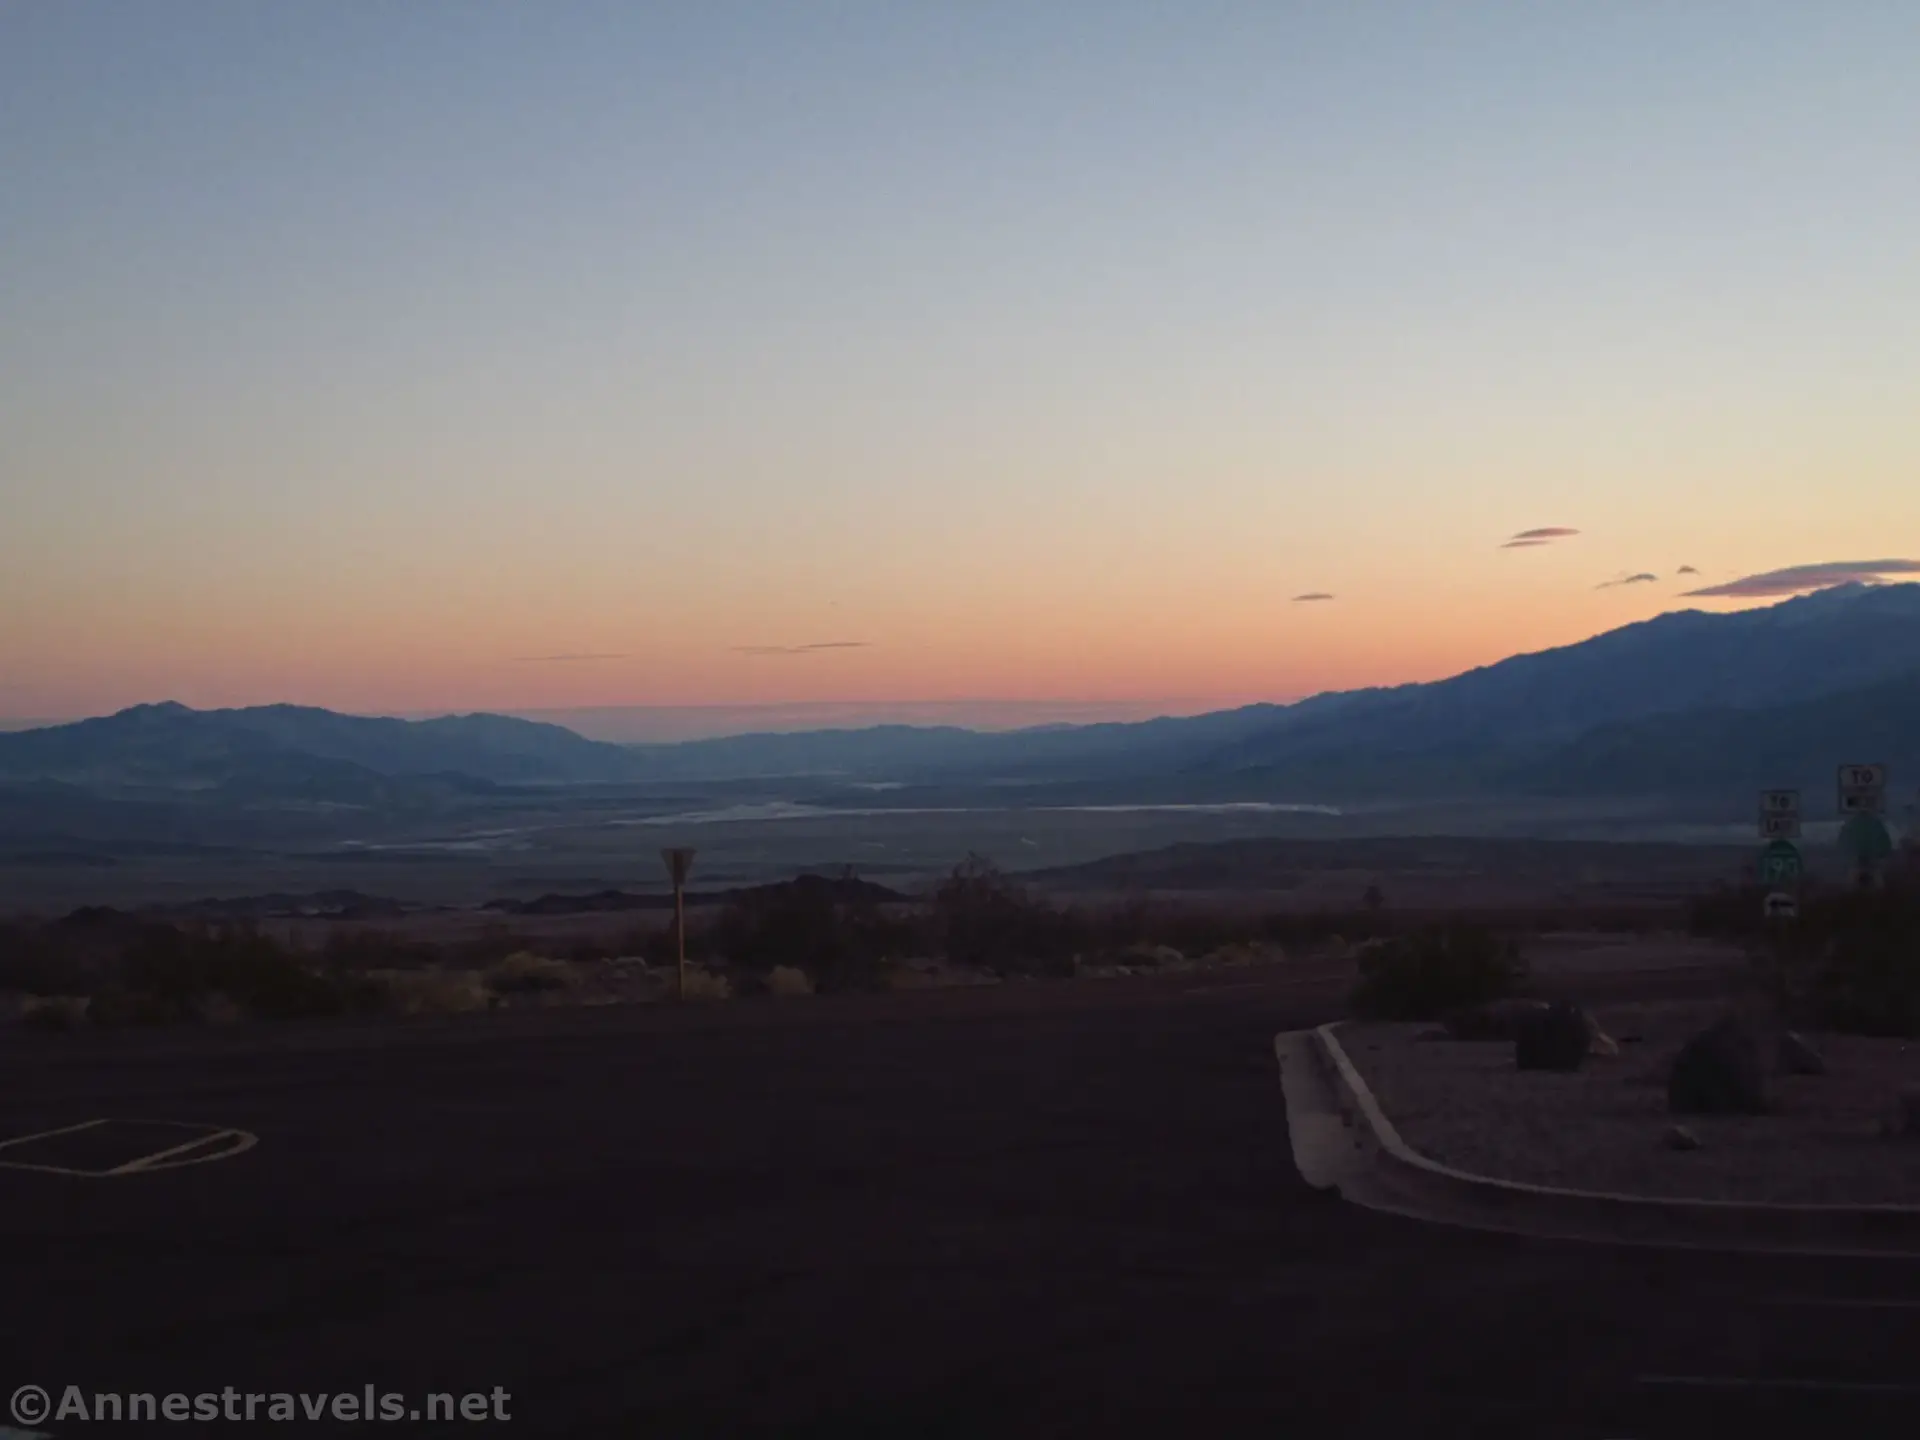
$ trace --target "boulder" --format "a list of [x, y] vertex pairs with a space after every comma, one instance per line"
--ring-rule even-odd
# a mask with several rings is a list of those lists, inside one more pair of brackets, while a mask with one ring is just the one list
[[1582, 1013], [1588, 1028], [1589, 1036], [1589, 1054], [1596, 1057], [1610, 1058], [1619, 1056], [1621, 1052], [1619, 1042], [1605, 1033], [1591, 1013], [1583, 1011]]
[[1771, 1108], [1763, 1043], [1754, 1027], [1730, 1015], [1690, 1038], [1674, 1059], [1668, 1077], [1669, 1110], [1679, 1113], [1722, 1114], [1763, 1114]]
[[1811, 1076], [1827, 1074], [1826, 1062], [1819, 1052], [1797, 1032], [1787, 1031], [1781, 1036], [1778, 1047], [1778, 1067], [1783, 1074]]
[[1511, 1043], [1516, 1040], [1523, 1021], [1546, 1011], [1549, 1007], [1545, 1001], [1526, 999], [1502, 999], [1455, 1009], [1442, 1018], [1446, 1032], [1455, 1039], [1470, 1041], [1495, 1041]]
[[1578, 1006], [1558, 1001], [1522, 1021], [1515, 1037], [1515, 1065], [1520, 1070], [1572, 1072], [1578, 1070], [1589, 1054], [1596, 1029], [1590, 1016]]
[[1885, 1133], [1892, 1137], [1920, 1141], [1920, 1085], [1909, 1084], [1902, 1087], [1895, 1097], [1891, 1112], [1884, 1125]]
[[1696, 1133], [1684, 1125], [1675, 1124], [1671, 1126], [1667, 1132], [1665, 1141], [1667, 1148], [1678, 1151], [1693, 1151], [1701, 1148], [1701, 1141]]
[[1171, 946], [1142, 943], [1128, 946], [1119, 957], [1122, 963], [1139, 966], [1166, 967], [1177, 967], [1184, 964], [1186, 959], [1182, 952]]

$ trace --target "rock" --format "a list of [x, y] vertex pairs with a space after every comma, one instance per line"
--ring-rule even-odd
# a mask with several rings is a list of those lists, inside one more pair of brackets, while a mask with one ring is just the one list
[[1678, 1151], [1693, 1151], [1701, 1148], [1701, 1141], [1696, 1133], [1684, 1125], [1675, 1124], [1670, 1127], [1666, 1135], [1666, 1144], [1668, 1148]]
[[1920, 1085], [1907, 1084], [1897, 1093], [1892, 1111], [1884, 1127], [1886, 1135], [1920, 1141]]
[[1755, 1028], [1730, 1015], [1690, 1038], [1675, 1057], [1668, 1078], [1669, 1110], [1679, 1113], [1726, 1114], [1765, 1114], [1771, 1107], [1763, 1048]]
[[1505, 999], [1459, 1008], [1443, 1016], [1443, 1023], [1448, 1034], [1458, 1040], [1514, 1042], [1523, 1022], [1546, 1011], [1549, 1007], [1545, 1001], [1527, 999]]
[[1778, 1049], [1778, 1063], [1780, 1071], [1785, 1074], [1814, 1076], [1827, 1074], [1827, 1065], [1821, 1054], [1797, 1032], [1787, 1031], [1780, 1038]]
[[1597, 1057], [1612, 1058], [1620, 1055], [1620, 1045], [1616, 1040], [1605, 1033], [1591, 1013], [1582, 1011], [1589, 1033], [1589, 1054]]
[[1165, 967], [1175, 967], [1185, 963], [1186, 958], [1178, 949], [1164, 945], [1136, 944], [1126, 948], [1121, 957], [1123, 962], [1138, 966]]
[[1557, 1002], [1523, 1021], [1515, 1036], [1515, 1065], [1520, 1070], [1571, 1072], [1578, 1070], [1590, 1051], [1596, 1028], [1590, 1016], [1578, 1006]]

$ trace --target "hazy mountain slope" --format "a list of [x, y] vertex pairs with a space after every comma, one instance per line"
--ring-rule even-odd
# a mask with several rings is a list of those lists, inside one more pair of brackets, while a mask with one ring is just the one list
[[[170, 703], [135, 707], [107, 717], [0, 736], [0, 779], [50, 779], [91, 786], [175, 786], [195, 789], [253, 778], [274, 785], [290, 783], [301, 768], [318, 783], [321, 762], [332, 762], [379, 777], [459, 775], [496, 783], [562, 783], [622, 780], [634, 774], [634, 761], [622, 747], [589, 741], [561, 727], [498, 716], [467, 716], [417, 722], [343, 715], [308, 707], [278, 706], [202, 712]], [[333, 771], [349, 789], [356, 788], [348, 771]]]
[[1789, 703], [1867, 685], [1920, 667], [1920, 584], [1877, 586], [1842, 586], [1761, 609], [1725, 614], [1678, 611], [1557, 649], [1519, 656], [1436, 683], [1323, 697], [1289, 708], [1268, 730], [1208, 755], [1200, 769], [1231, 770], [1294, 764], [1310, 756], [1421, 753], [1481, 757], [1564, 744], [1592, 727], [1703, 708], [1758, 707]]
[[1874, 685], [1780, 706], [1746, 708], [1722, 707], [1598, 727], [1563, 747], [1501, 773], [1496, 783], [1541, 794], [1650, 793], [1693, 795], [1713, 792], [1749, 798], [1761, 788], [1802, 788], [1804, 810], [1809, 816], [1832, 814], [1837, 767], [1844, 763], [1888, 763], [1895, 811], [1920, 788], [1920, 668], [1906, 675]]
[[1075, 726], [1060, 725], [1003, 732], [978, 732], [955, 727], [885, 726], [779, 734], [753, 734], [671, 744], [630, 747], [646, 779], [724, 781], [765, 776], [812, 775], [883, 781], [928, 781], [957, 776], [997, 779], [1044, 778], [1064, 780], [1111, 772], [1116, 766], [1129, 771], [1178, 767], [1272, 724], [1284, 706], [1260, 705], [1196, 716]]
[[[900, 725], [627, 747], [591, 741], [557, 725], [486, 714], [408, 722], [285, 705], [201, 712], [173, 704], [141, 706], [99, 719], [0, 735], [0, 782], [56, 782], [98, 791], [158, 789], [360, 805], [403, 804], [475, 783], [550, 784], [691, 781], [810, 775], [873, 783], [1089, 786], [1189, 782], [1217, 798], [1237, 785], [1306, 802], [1560, 786], [1665, 786], [1680, 758], [1724, 721], [1707, 716], [1676, 732], [1651, 723], [1658, 717], [1738, 710], [1766, 711], [1727, 730], [1714, 774], [1747, 776], [1848, 738], [1835, 719], [1791, 707], [1920, 671], [1920, 585], [1848, 586], [1733, 615], [1680, 611], [1557, 649], [1513, 658], [1432, 684], [1324, 695], [1289, 706], [1261, 705], [1191, 717], [993, 733]], [[385, 781], [441, 777], [430, 785], [395, 788]], [[1599, 727], [1618, 727], [1583, 747], [1574, 743]]]

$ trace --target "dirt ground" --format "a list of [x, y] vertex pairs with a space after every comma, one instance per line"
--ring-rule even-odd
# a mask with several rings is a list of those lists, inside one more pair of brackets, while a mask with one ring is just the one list
[[[1622, 1042], [1618, 1058], [1594, 1058], [1575, 1074], [1518, 1072], [1510, 1044], [1432, 1039], [1437, 1027], [1421, 1024], [1350, 1024], [1340, 1029], [1342, 1043], [1407, 1143], [1430, 1158], [1469, 1172], [1549, 1185], [1653, 1195], [1800, 1203], [1920, 1203], [1920, 1137], [1885, 1138], [1879, 1131], [1902, 1085], [1920, 1083], [1920, 1042], [1807, 1033], [1829, 1064], [1827, 1076], [1775, 1076], [1780, 1113], [1759, 1117], [1673, 1116], [1667, 1110], [1665, 1077], [1684, 1040], [1725, 1012], [1722, 1004], [1695, 1002], [1595, 1005], [1592, 1010], [1604, 1030]], [[1702, 1141], [1698, 1151], [1674, 1150], [1665, 1141], [1674, 1122], [1682, 1123]]]

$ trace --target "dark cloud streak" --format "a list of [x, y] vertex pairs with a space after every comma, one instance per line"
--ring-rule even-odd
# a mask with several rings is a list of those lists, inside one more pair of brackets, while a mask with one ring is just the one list
[[1874, 583], [1889, 575], [1920, 575], [1920, 561], [1908, 559], [1882, 559], [1856, 562], [1828, 562], [1787, 567], [1685, 592], [1687, 598], [1761, 598], [1793, 595], [1849, 583]]
[[794, 646], [766, 645], [747, 645], [731, 647], [737, 653], [759, 656], [801, 655], [820, 652], [864, 648], [869, 648], [871, 642], [857, 641], [829, 641], [811, 643]]
[[1293, 597], [1293, 603], [1322, 602], [1331, 601], [1336, 598], [1333, 594], [1326, 592], [1308, 592]]
[[1523, 541], [1542, 542], [1579, 535], [1580, 531], [1574, 528], [1553, 526], [1554, 527], [1539, 527], [1521, 531], [1512, 536], [1509, 543]]

